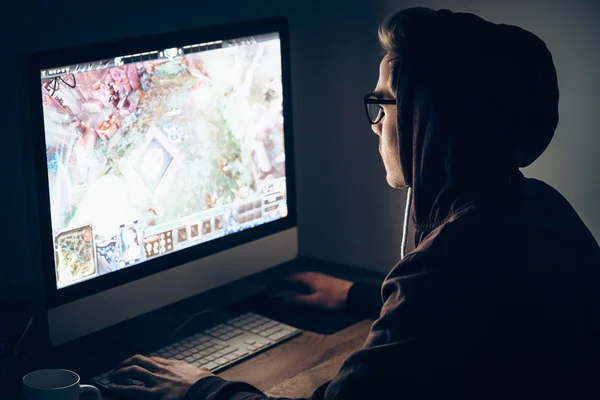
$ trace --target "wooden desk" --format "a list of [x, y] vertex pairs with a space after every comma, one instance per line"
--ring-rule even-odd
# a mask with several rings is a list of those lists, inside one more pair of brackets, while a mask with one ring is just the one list
[[228, 380], [239, 380], [247, 382], [264, 391], [267, 395], [275, 397], [309, 397], [314, 390], [324, 382], [331, 379], [336, 375], [344, 360], [353, 352], [361, 348], [365, 341], [373, 320], [364, 320], [332, 335], [323, 335], [310, 332], [304, 332], [300, 336], [222, 372], [218, 375]]
[[[45, 345], [47, 329], [43, 324], [36, 325], [30, 342], [36, 344], [22, 349], [20, 367], [15, 376], [21, 376], [30, 371], [45, 368], [67, 368], [78, 372], [85, 382], [89, 377], [114, 367], [116, 363], [136, 353], [145, 354], [162, 346], [178, 325], [199, 310], [224, 307], [240, 302], [251, 307], [245, 311], [262, 312], [253, 308], [248, 300], [267, 285], [293, 272], [310, 270], [321, 272], [344, 279], [382, 282], [382, 274], [302, 257], [294, 261], [262, 272], [133, 319], [55, 348]], [[322, 383], [333, 378], [348, 355], [361, 347], [366, 339], [372, 320], [364, 320], [336, 332], [338, 324], [328, 315], [303, 315], [299, 312], [293, 315], [298, 321], [285, 321], [282, 317], [263, 315], [305, 330], [300, 336], [251, 358], [218, 374], [226, 379], [248, 382], [272, 396], [307, 397]], [[15, 379], [9, 390], [20, 393], [20, 380]], [[201, 327], [190, 322], [187, 334], [191, 334], [194, 330], [201, 331]], [[355, 319], [339, 318], [340, 326], [347, 326]], [[307, 319], [313, 327], [305, 327], [300, 323], [302, 318]], [[310, 330], [335, 332], [329, 335], [314, 333]], [[92, 399], [85, 393], [82, 399]], [[246, 312], [242, 310], [232, 310], [237, 313]], [[4, 398], [4, 393], [0, 391], [0, 398]], [[331, 322], [329, 329], [323, 327]], [[195, 321], [202, 324], [203, 318]]]
[[[253, 357], [218, 374], [225, 379], [243, 381], [251, 384], [273, 397], [309, 397], [314, 390], [324, 382], [331, 379], [336, 375], [344, 360], [354, 351], [362, 347], [373, 321], [369, 320], [364, 320], [332, 335], [323, 335], [310, 332], [303, 332], [300, 336]], [[81, 397], [86, 400], [95, 398], [92, 396]], [[107, 400], [111, 398], [104, 396]]]

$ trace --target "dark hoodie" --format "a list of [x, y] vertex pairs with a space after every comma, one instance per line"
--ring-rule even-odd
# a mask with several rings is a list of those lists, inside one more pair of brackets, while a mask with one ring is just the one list
[[[412, 190], [412, 221], [416, 227], [415, 249], [390, 271], [381, 289], [383, 308], [362, 349], [349, 356], [336, 376], [316, 390], [310, 399], [498, 399], [599, 398], [599, 389], [594, 383], [600, 374], [599, 245], [565, 198], [553, 188], [538, 180], [524, 178], [519, 170], [537, 159], [548, 146], [558, 122], [558, 84], [552, 58], [544, 43], [533, 34], [513, 26], [493, 24], [473, 15], [415, 8], [398, 13], [388, 23], [396, 28], [401, 54], [393, 86], [397, 93], [400, 154], [405, 179]], [[210, 377], [198, 381], [188, 393], [187, 399], [258, 400], [266, 396], [249, 384]]]

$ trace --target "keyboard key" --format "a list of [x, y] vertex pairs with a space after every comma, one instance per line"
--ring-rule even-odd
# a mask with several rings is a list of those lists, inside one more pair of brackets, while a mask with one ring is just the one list
[[233, 354], [237, 355], [239, 357], [249, 354], [249, 351], [241, 349], [237, 349]]
[[247, 350], [251, 351], [255, 351], [259, 349], [259, 347], [251, 345], [248, 345], [246, 346]]
[[213, 347], [217, 350], [221, 350], [225, 348], [226, 346], [219, 344]]
[[198, 365], [207, 363], [209, 361], [205, 359], [200, 357], [201, 358], [197, 358], [193, 361], [189, 362], [190, 364], [198, 366]]
[[217, 357], [221, 357], [225, 354], [223, 352], [219, 351], [215, 352], [212, 354]]
[[272, 340], [275, 341], [276, 341], [281, 339], [285, 337], [286, 337], [286, 335], [280, 332], [278, 333], [276, 333], [268, 337]]
[[212, 370], [218, 367], [219, 365], [213, 362], [209, 362], [209, 363], [204, 365], [204, 368], [206, 368], [210, 370]]
[[271, 328], [267, 328], [269, 329], [264, 329], [261, 333], [261, 335], [269, 336], [270, 335], [273, 333], [274, 333]]
[[188, 357], [184, 359], [186, 362], [191, 363], [195, 361], [197, 359], [193, 357]]
[[186, 357], [181, 354], [178, 354], [173, 357], [173, 358], [177, 360], [182, 360]]
[[235, 352], [237, 349], [234, 347], [229, 347], [223, 350], [221, 350], [221, 353], [226, 354], [224, 355], [229, 354]]
[[218, 365], [222, 365], [227, 363], [230, 361], [226, 359], [222, 357], [223, 358], [218, 358], [213, 361], [215, 363]]
[[251, 340], [247, 339], [243, 341], [245, 344], [249, 345], [253, 345], [257, 342], [255, 340]]
[[213, 355], [209, 355], [205, 357], [206, 360], [211, 361], [216, 360], [214, 359], [218, 358]]
[[238, 359], [239, 357], [233, 354], [228, 354], [223, 357], [226, 359], [232, 361]]

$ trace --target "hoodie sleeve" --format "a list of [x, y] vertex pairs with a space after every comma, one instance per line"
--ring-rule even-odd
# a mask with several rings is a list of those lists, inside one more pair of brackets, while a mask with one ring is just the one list
[[367, 318], [375, 319], [379, 318], [383, 303], [381, 295], [381, 284], [370, 283], [362, 281], [358, 281], [352, 285], [349, 291], [347, 301], [347, 310], [351, 313], [355, 315]]
[[[348, 357], [333, 380], [322, 385], [311, 395], [310, 400], [354, 400], [396, 398], [412, 398], [417, 394], [427, 394], [426, 398], [436, 390], [448, 390], [453, 381], [449, 372], [460, 368], [460, 346], [455, 326], [460, 326], [455, 311], [461, 306], [449, 296], [453, 290], [460, 291], [451, 285], [461, 279], [448, 280], [448, 276], [437, 271], [427, 271], [415, 257], [408, 257], [391, 272], [383, 286], [384, 303], [381, 316], [373, 325], [364, 347]], [[187, 400], [256, 400], [269, 399], [262, 392], [250, 385], [239, 382], [228, 382], [216, 376], [199, 381], [189, 392]], [[439, 339], [439, 332], [444, 332], [444, 339]]]
[[[243, 382], [228, 381], [216, 376], [212, 376], [200, 380], [190, 388], [186, 396], [185, 400], [269, 400], [275, 400], [275, 398], [269, 397], [253, 386]], [[324, 399], [324, 393], [330, 382], [325, 382], [311, 395], [310, 399], [294, 399], [297, 400], [320, 400]], [[277, 400], [291, 400], [293, 399], [277, 398]]]

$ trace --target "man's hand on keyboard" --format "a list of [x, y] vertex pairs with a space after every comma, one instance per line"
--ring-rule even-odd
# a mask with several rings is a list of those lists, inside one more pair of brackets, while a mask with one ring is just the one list
[[[191, 386], [201, 379], [213, 375], [210, 371], [204, 368], [198, 368], [183, 361], [165, 359], [158, 357], [148, 357], [137, 355], [122, 362], [117, 369], [109, 377], [114, 384], [109, 385], [110, 390], [117, 394], [127, 398], [136, 399], [182, 400]], [[123, 383], [132, 380], [143, 382], [144, 386], [128, 385]]]

